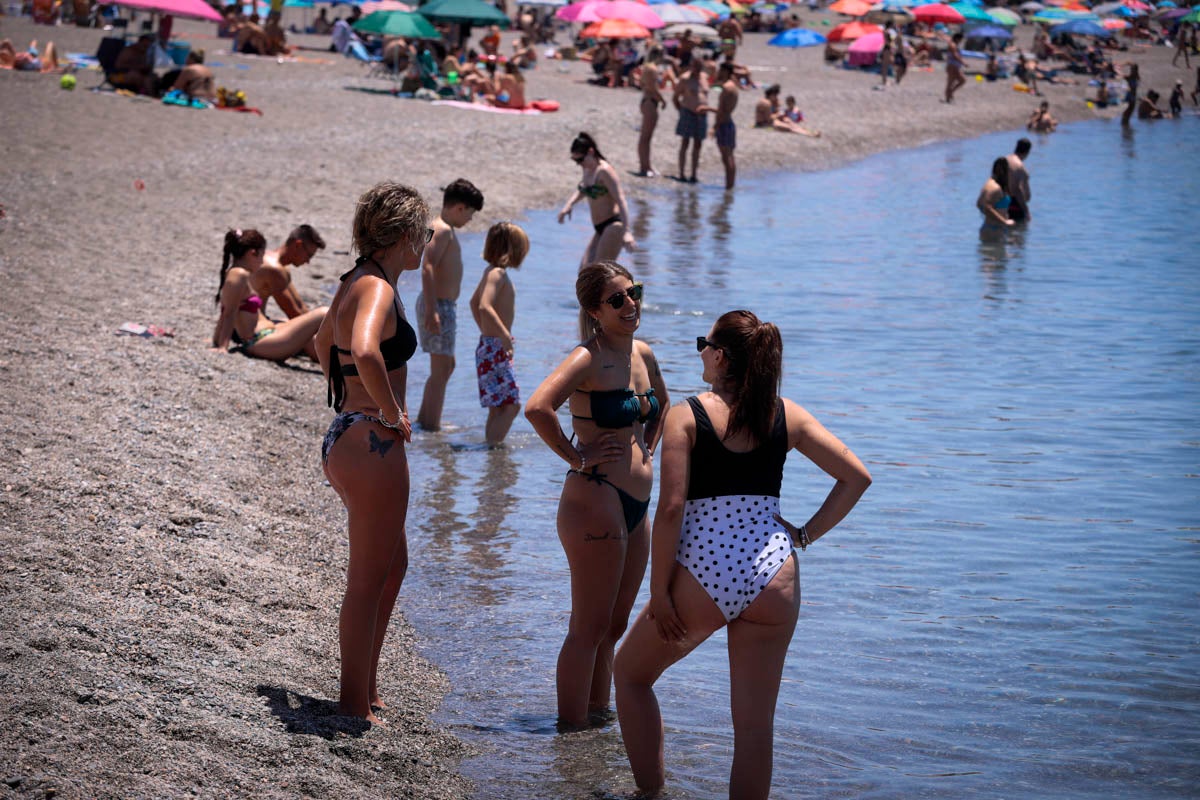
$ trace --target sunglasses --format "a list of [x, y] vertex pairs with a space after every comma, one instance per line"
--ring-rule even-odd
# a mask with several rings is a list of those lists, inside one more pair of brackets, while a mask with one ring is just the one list
[[615, 310], [621, 309], [625, 304], [625, 298], [627, 297], [636, 304], [642, 300], [643, 296], [643, 284], [639, 283], [634, 283], [625, 291], [616, 293], [603, 301], [609, 305]]
[[582, 164], [582, 163], [586, 156], [586, 154], [571, 154], [571, 160], [578, 165]]
[[427, 245], [432, 239], [435, 233], [434, 229], [427, 227], [425, 230], [425, 236], [424, 241]]
[[703, 336], [698, 336], [696, 339], [696, 351], [702, 353], [707, 348], [711, 348], [717, 350], [722, 350], [723, 348], [719, 345], [709, 340]]

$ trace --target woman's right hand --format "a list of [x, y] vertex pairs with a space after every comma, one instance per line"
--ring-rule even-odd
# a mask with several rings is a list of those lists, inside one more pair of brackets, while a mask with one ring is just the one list
[[558, 213], [558, 223], [562, 225], [567, 217], [568, 219], [571, 215], [571, 207], [567, 207]]
[[658, 595], [652, 594], [648, 606], [648, 613], [654, 621], [660, 637], [663, 641], [668, 643], [680, 641], [686, 636], [687, 631], [679, 617], [668, 594]]
[[624, 450], [624, 445], [617, 437], [616, 432], [608, 432], [600, 435], [594, 440], [586, 444], [582, 443], [576, 448], [584, 459], [587, 467], [618, 461]]
[[380, 418], [384, 422], [384, 427], [400, 435], [405, 443], [411, 443], [412, 426], [407, 414], [405, 411], [401, 410], [395, 423], [387, 419], [386, 415], [381, 413]]

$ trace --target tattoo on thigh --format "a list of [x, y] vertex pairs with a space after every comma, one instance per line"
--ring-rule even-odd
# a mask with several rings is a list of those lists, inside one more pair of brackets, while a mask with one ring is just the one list
[[612, 540], [617, 541], [626, 539], [628, 535], [620, 530], [615, 531], [606, 531], [602, 534], [585, 533], [584, 538], [584, 542], [599, 541], [605, 541]]
[[383, 440], [373, 431], [369, 431], [370, 451], [372, 453], [378, 452], [381, 458], [384, 458], [395, 443], [395, 439]]

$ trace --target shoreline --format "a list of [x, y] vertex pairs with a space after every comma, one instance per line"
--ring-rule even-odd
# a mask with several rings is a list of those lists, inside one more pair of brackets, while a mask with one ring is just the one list
[[[392, 703], [388, 726], [369, 731], [332, 713], [337, 687], [336, 621], [345, 560], [344, 511], [323, 481], [317, 451], [328, 420], [320, 374], [306, 361], [287, 366], [209, 352], [221, 236], [228, 227], [259, 227], [274, 248], [299, 221], [315, 224], [330, 246], [295, 275], [299, 291], [312, 302], [345, 268], [354, 199], [375, 180], [395, 177], [417, 186], [437, 210], [441, 186], [460, 175], [474, 180], [488, 197], [472, 233], [498, 219], [561, 205], [579, 176], [566, 151], [578, 130], [593, 130], [632, 194], [647, 195], [664, 184], [633, 178], [637, 94], [584, 85], [586, 64], [545, 62], [529, 75], [530, 96], [560, 99], [561, 112], [528, 117], [461, 111], [356, 91], [389, 85], [336, 55], [293, 64], [218, 53], [224, 40], [200, 39], [222, 85], [242, 87], [264, 116], [186, 110], [87, 91], [100, 76], [84, 72], [74, 92], [61, 91], [55, 76], [0, 72], [2, 115], [0, 134], [9, 151], [0, 181], [0, 281], [6, 293], [0, 373], [11, 388], [0, 400], [0, 437], [9, 467], [0, 484], [0, 532], [9, 555], [1, 579], [0, 684], [8, 702], [0, 748], [14, 794], [77, 797], [220, 795], [459, 798], [471, 786], [454, 771], [467, 746], [430, 720], [449, 687], [437, 666], [421, 659], [401, 605], [381, 663], [381, 685]], [[758, 92], [745, 92], [739, 107], [739, 168], [746, 177], [834, 168], [889, 151], [1019, 128], [1035, 102], [1005, 86], [967, 84], [954, 107], [936, 102], [944, 72], [912, 73], [900, 90], [871, 91], [877, 76], [820, 67], [820, 49], [776, 50], [755, 34], [742, 53], [763, 86], [779, 79], [825, 136], [816, 141], [748, 127]], [[50, 39], [64, 51], [93, 52], [103, 32], [0, 18], [0, 34], [19, 44]], [[1079, 87], [1047, 87], [1053, 110], [1063, 123], [1098, 116], [1077, 99]], [[676, 145], [673, 111], [666, 111], [655, 138], [655, 167], [670, 170]], [[1171, 51], [1140, 57], [1145, 88], [1165, 88]], [[717, 148], [705, 143], [698, 192], [721, 191]], [[144, 339], [114, 335], [124, 321], [174, 327], [175, 338]], [[213, 27], [180, 20], [176, 31], [185, 37]], [[421, 388], [410, 381], [408, 403], [415, 406]]]

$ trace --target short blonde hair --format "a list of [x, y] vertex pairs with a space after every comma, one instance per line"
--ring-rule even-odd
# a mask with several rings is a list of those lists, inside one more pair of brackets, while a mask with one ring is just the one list
[[500, 222], [492, 225], [487, 234], [482, 256], [489, 265], [504, 267], [519, 268], [529, 251], [530, 245], [527, 235], [522, 228], [512, 222]]
[[423, 244], [430, 211], [428, 206], [417, 191], [409, 186], [392, 182], [382, 182], [371, 188], [359, 198], [354, 216], [352, 236], [355, 248], [361, 256], [371, 256], [378, 251], [392, 246], [402, 241], [412, 244]]

